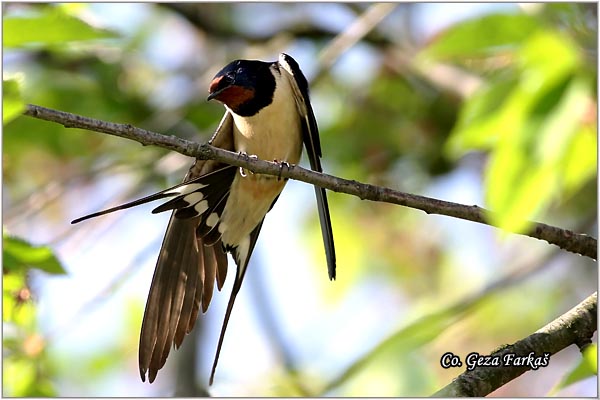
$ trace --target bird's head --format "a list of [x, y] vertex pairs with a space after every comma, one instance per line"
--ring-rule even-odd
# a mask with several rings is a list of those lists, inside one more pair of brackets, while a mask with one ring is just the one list
[[230, 110], [239, 115], [244, 116], [252, 116], [272, 102], [276, 83], [272, 68], [277, 68], [277, 63], [272, 63], [253, 60], [237, 60], [232, 62], [219, 71], [213, 79], [209, 87], [209, 93], [208, 100], [215, 99], [226, 105]]

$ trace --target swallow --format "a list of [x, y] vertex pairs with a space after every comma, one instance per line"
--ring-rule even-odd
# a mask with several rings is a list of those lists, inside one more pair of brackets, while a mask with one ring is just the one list
[[[184, 338], [193, 328], [200, 310], [206, 313], [215, 287], [220, 291], [224, 283], [228, 268], [227, 253], [231, 253], [237, 267], [232, 290], [225, 314], [209, 381], [212, 386], [228, 322], [265, 217], [278, 198], [287, 181], [270, 175], [256, 174], [212, 160], [197, 160], [188, 171], [183, 183], [141, 199], [76, 219], [73, 223], [160, 199], [169, 199], [151, 212], [172, 211], [159, 254], [148, 296], [141, 329], [139, 349], [139, 368], [141, 379], [153, 382], [158, 372], [164, 365], [172, 346], [179, 348]], [[299, 163], [304, 144], [312, 171], [323, 172], [320, 160], [322, 155], [317, 124], [310, 101], [308, 83], [297, 63], [291, 56], [281, 53], [277, 61], [235, 60], [218, 72], [210, 84], [208, 100], [217, 100], [225, 106], [226, 112], [208, 144], [245, 155], [289, 165]], [[330, 281], [336, 278], [336, 258], [329, 209], [325, 189], [314, 186]]]

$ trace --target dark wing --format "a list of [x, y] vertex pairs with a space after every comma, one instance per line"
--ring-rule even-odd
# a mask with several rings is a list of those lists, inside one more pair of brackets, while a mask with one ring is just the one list
[[[312, 170], [322, 172], [320, 158], [322, 155], [318, 129], [310, 101], [308, 90], [308, 83], [297, 63], [292, 57], [286, 54], [282, 53], [279, 58], [279, 64], [290, 76], [290, 82], [294, 91], [297, 108], [302, 120], [303, 140]], [[336, 276], [336, 260], [332, 229], [327, 198], [325, 189], [314, 185], [316, 195], [320, 222], [326, 254], [329, 278], [334, 280]]]
[[193, 327], [201, 304], [205, 312], [211, 299], [215, 278], [221, 288], [223, 281], [217, 271], [225, 271], [227, 260], [220, 239], [212, 240], [210, 245], [206, 243], [205, 237], [197, 235], [198, 229], [212, 213], [218, 213], [219, 205], [226, 203], [232, 183], [238, 167], [226, 166], [192, 180], [174, 189], [183, 193], [168, 202], [156, 208], [153, 212], [158, 212], [174, 209], [163, 243], [151, 285], [141, 330], [139, 361], [142, 380], [148, 371], [150, 381], [153, 381], [159, 369], [163, 367], [173, 344], [179, 348], [184, 337]]
[[[226, 198], [237, 168], [210, 160], [197, 160], [184, 179], [184, 183], [138, 200], [74, 220], [73, 224], [86, 219], [168, 197], [174, 198], [152, 211], [159, 212], [173, 209], [163, 241], [150, 288], [141, 328], [139, 351], [139, 368], [141, 377], [144, 382], [147, 372], [150, 383], [154, 380], [158, 372], [164, 365], [172, 345], [180, 346], [186, 334], [190, 332], [194, 326], [200, 309], [206, 311], [211, 300], [215, 281], [220, 291], [224, 283], [227, 271], [227, 258], [220, 240], [213, 238], [212, 245], [206, 245], [204, 238], [197, 236], [197, 229], [209, 213], [205, 212], [213, 209]], [[229, 150], [233, 150], [233, 123], [231, 115], [227, 111], [209, 144]]]
[[[142, 324], [139, 349], [139, 369], [143, 382], [147, 371], [150, 383], [154, 380], [158, 372], [164, 365], [172, 345], [179, 347], [185, 335], [191, 331], [195, 324], [200, 306], [205, 313], [211, 300], [215, 281], [219, 290], [223, 287], [227, 271], [227, 258], [220, 239], [211, 246], [205, 245], [203, 238], [196, 235], [196, 230], [207, 214], [196, 216], [205, 207], [200, 205], [201, 200], [191, 205], [192, 200], [199, 200], [197, 197], [188, 197], [191, 206], [181, 208], [188, 211], [174, 211], [171, 216], [152, 280]], [[233, 120], [231, 114], [227, 111], [209, 144], [233, 151]], [[185, 178], [185, 182], [223, 169], [223, 164], [210, 160], [197, 160]], [[211, 198], [211, 204], [218, 200], [219, 193], [204, 190], [203, 195]], [[223, 193], [225, 185], [219, 185], [215, 191]], [[233, 179], [233, 175], [226, 174], [226, 180]], [[187, 219], [176, 217], [178, 213]], [[171, 205], [175, 208], [176, 198]]]

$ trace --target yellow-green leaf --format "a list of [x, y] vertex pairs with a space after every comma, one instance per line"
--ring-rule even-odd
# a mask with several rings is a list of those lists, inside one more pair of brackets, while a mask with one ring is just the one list
[[29, 46], [39, 46], [44, 47], [60, 43], [84, 41], [94, 39], [112, 38], [118, 36], [113, 32], [106, 29], [94, 27], [80, 19], [71, 15], [67, 14], [60, 9], [55, 7], [47, 7], [42, 12], [25, 16], [10, 16], [3, 19], [3, 46], [6, 48], [13, 48]]
[[576, 366], [550, 391], [549, 395], [553, 395], [560, 390], [570, 385], [595, 375], [597, 375], [597, 344], [591, 344], [585, 348], [582, 354], [582, 358]]
[[4, 125], [20, 115], [25, 110], [25, 105], [21, 97], [20, 85], [17, 79], [10, 79], [8, 80], [3, 80], [2, 92], [3, 98], [3, 123]]
[[457, 59], [469, 56], [483, 56], [503, 50], [511, 49], [517, 46], [539, 28], [539, 20], [533, 16], [525, 14], [495, 14], [471, 19], [455, 25], [439, 35], [437, 39], [421, 53], [420, 57], [424, 58], [445, 59]]
[[52, 251], [50, 247], [46, 246], [35, 246], [20, 238], [3, 234], [3, 255], [4, 267], [9, 271], [18, 271], [23, 269], [34, 268], [53, 274], [66, 274], [66, 272]]

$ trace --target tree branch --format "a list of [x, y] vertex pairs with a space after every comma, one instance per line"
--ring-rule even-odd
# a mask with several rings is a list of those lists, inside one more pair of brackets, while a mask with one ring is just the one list
[[531, 366], [507, 366], [505, 356], [510, 353], [525, 357], [533, 352], [535, 356], [541, 356], [545, 353], [554, 354], [573, 344], [577, 345], [581, 348], [589, 343], [597, 327], [597, 291], [572, 309], [533, 334], [511, 345], [505, 346], [490, 355], [500, 360], [500, 366], [492, 367], [476, 367], [470, 371], [466, 371], [453, 380], [450, 384], [435, 393], [432, 397], [483, 397], [510, 381], [531, 369]]
[[[397, 191], [392, 189], [358, 182], [308, 170], [296, 165], [284, 168], [278, 163], [249, 158], [241, 155], [205, 144], [200, 144], [172, 136], [163, 135], [126, 124], [113, 123], [29, 104], [24, 113], [28, 116], [61, 124], [68, 128], [80, 128], [104, 133], [136, 141], [144, 145], [153, 145], [175, 151], [187, 156], [218, 161], [247, 169], [256, 173], [266, 174], [298, 180], [325, 188], [337, 192], [353, 195], [365, 200], [391, 203], [421, 210], [429, 214], [439, 214], [493, 226], [486, 217], [493, 212], [474, 205], [470, 206]], [[591, 236], [536, 222], [531, 222], [532, 228], [526, 233], [514, 232], [546, 241], [568, 251], [595, 259], [597, 258], [597, 240]]]

